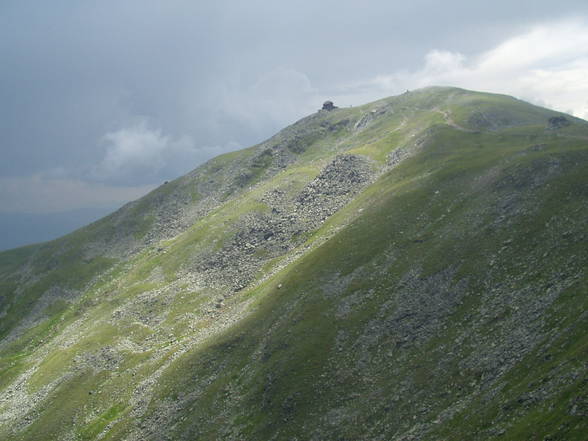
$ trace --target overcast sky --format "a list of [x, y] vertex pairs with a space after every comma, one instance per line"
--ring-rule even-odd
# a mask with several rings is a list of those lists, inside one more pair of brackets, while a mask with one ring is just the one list
[[257, 143], [299, 118], [316, 110], [327, 97], [340, 106], [355, 105], [431, 84], [450, 85], [504, 93], [588, 118], [588, 1], [555, 2], [551, 0], [437, 1], [427, 0], [395, 1], [299, 0], [295, 1], [69, 0], [1, 0], [0, 11], [0, 214], [42, 214], [103, 207], [105, 211], [139, 196], [165, 180], [177, 177], [217, 154]]

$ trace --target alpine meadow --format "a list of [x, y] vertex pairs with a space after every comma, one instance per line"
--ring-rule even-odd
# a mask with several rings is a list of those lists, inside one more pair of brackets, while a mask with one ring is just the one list
[[122, 441], [203, 440], [263, 441], [267, 440], [400, 441], [417, 440], [586, 441], [588, 429], [588, 121], [505, 96], [447, 87], [427, 87], [360, 106], [339, 108], [330, 103], [258, 145], [219, 156], [104, 218], [59, 239], [0, 252], [0, 439], [9, 441], [84, 440]]

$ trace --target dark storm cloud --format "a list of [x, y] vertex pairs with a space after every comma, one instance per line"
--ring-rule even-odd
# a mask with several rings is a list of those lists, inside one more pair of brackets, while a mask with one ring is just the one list
[[[323, 1], [319, 2], [222, 1], [212, 2], [131, 0], [107, 1], [63, 1], [41, 2], [4, 0], [0, 6], [0, 128], [3, 159], [0, 163], [1, 203], [4, 211], [50, 211], [69, 210], [93, 203], [94, 188], [97, 201], [105, 201], [108, 190], [113, 193], [110, 203], [121, 202], [154, 184], [187, 171], [213, 155], [262, 140], [286, 124], [316, 109], [324, 98], [337, 97], [349, 104], [403, 87], [435, 80], [454, 81], [476, 78], [476, 66], [459, 65], [459, 60], [486, 52], [521, 33], [531, 24], [586, 15], [586, 1], [570, 1], [556, 5], [551, 1], [440, 2], [434, 1], [392, 2]], [[425, 56], [445, 69], [443, 75], [433, 76], [423, 66]], [[34, 192], [36, 184], [54, 195], [45, 197], [42, 210]], [[79, 185], [79, 200], [63, 197], [60, 192]], [[435, 59], [432, 49], [452, 51]]]

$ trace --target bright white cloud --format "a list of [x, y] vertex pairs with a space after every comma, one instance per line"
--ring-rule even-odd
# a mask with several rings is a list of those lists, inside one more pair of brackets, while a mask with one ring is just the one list
[[493, 48], [475, 56], [467, 57], [463, 54], [446, 50], [432, 50], [425, 56], [424, 65], [420, 70], [381, 75], [362, 83], [343, 87], [339, 100], [357, 104], [384, 96], [431, 85], [449, 85], [472, 89], [510, 94], [535, 103], [567, 112], [583, 118], [588, 118], [588, 24], [580, 19], [555, 23], [538, 25], [519, 35], [505, 41]]
[[104, 137], [104, 141], [108, 146], [106, 151], [106, 155], [99, 168], [108, 174], [116, 173], [128, 167], [137, 168], [145, 168], [157, 171], [161, 168], [163, 160], [162, 156], [164, 152], [169, 145], [170, 141], [169, 137], [163, 135], [161, 130], [157, 129], [153, 130], [148, 127], [146, 121], [141, 122], [131, 127], [108, 133]]
[[146, 119], [141, 118], [137, 122], [119, 130], [105, 134], [102, 139], [102, 143], [105, 147], [104, 157], [91, 171], [90, 176], [95, 180], [107, 182], [157, 182], [163, 176], [173, 178], [189, 171], [205, 160], [226, 151], [240, 147], [237, 143], [231, 142], [223, 146], [202, 146], [196, 147], [193, 140], [188, 136], [174, 137], [164, 134], [162, 129], [151, 127]]
[[100, 179], [114, 179], [124, 177], [132, 177], [138, 173], [146, 174], [152, 176], [160, 172], [166, 163], [172, 150], [190, 150], [192, 146], [188, 139], [173, 140], [168, 136], [164, 135], [161, 129], [154, 129], [149, 126], [146, 120], [142, 119], [135, 124], [104, 135], [102, 142], [106, 146], [104, 159], [93, 169], [93, 176]]

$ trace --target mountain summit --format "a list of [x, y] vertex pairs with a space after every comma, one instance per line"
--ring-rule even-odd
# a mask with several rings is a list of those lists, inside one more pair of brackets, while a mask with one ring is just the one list
[[418, 90], [358, 107], [323, 110], [300, 120], [259, 145], [218, 157], [99, 221], [55, 241], [0, 253], [0, 440], [584, 440], [588, 431], [588, 122], [500, 95], [436, 87]]

